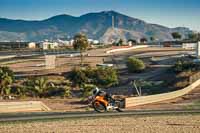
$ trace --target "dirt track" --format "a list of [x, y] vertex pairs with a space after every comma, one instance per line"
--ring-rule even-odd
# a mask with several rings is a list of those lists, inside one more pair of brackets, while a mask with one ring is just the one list
[[136, 117], [138, 116], [130, 117], [123, 117], [101, 118], [96, 118], [80, 119], [60, 120], [46, 121], [40, 122], [42, 121], [15, 123], [4, 123], [0, 124], [0, 133], [10, 132], [15, 133], [27, 132], [32, 133], [48, 132], [55, 133], [63, 133], [61, 132], [70, 133], [99, 133], [97, 132], [106, 133], [161, 133], [199, 133], [200, 129], [200, 116], [198, 115], [181, 115], [177, 116], [144, 116]]

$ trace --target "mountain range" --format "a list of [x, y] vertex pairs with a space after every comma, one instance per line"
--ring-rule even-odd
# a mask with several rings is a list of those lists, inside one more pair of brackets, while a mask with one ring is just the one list
[[[2, 18], [0, 18], [0, 41], [41, 41], [45, 39], [49, 39], [51, 40], [63, 38], [68, 38], [72, 37], [77, 33], [82, 32], [87, 34], [88, 38], [101, 40], [101, 42], [108, 43], [114, 40], [119, 40], [120, 38], [126, 41], [128, 39], [139, 39], [143, 37], [149, 38], [152, 37], [162, 41], [168, 41], [173, 40], [171, 33], [174, 32], [179, 32], [183, 37], [192, 32], [190, 29], [185, 27], [169, 28], [161, 25], [148, 23], [142, 20], [127, 16], [117, 12], [113, 11], [104, 11], [96, 13], [90, 13], [77, 17], [72, 16], [64, 14], [55, 16], [44, 20], [38, 21], [17, 20]], [[114, 18], [114, 29], [112, 26], [112, 18]]]

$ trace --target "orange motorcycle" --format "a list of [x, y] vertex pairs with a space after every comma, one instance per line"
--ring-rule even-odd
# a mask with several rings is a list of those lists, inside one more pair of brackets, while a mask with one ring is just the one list
[[89, 106], [93, 108], [94, 108], [94, 110], [101, 113], [109, 111], [113, 111], [115, 110], [119, 112], [122, 112], [121, 107], [120, 109], [122, 102], [122, 100], [118, 100], [114, 99], [111, 97], [109, 97], [105, 95], [98, 95], [96, 96], [90, 96], [89, 99], [90, 103]]

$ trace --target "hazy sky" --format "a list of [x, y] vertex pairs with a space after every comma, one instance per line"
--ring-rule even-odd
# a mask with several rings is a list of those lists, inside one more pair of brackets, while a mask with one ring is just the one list
[[85, 13], [92, 12], [97, 12], [107, 10], [114, 10], [130, 16], [144, 20], [150, 23], [155, 23], [163, 25], [170, 27], [183, 26], [191, 28], [191, 29], [200, 31], [200, 0], [0, 0], [0, 17], [7, 18], [17, 19], [36, 20], [40, 20], [44, 19], [60, 14], [67, 14], [77, 16], [79, 16]]

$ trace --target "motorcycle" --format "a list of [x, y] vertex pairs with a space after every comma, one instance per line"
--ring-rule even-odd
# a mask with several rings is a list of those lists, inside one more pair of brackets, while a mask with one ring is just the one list
[[90, 101], [89, 106], [90, 107], [91, 107], [96, 111], [100, 113], [103, 113], [109, 111], [113, 111], [115, 110], [119, 112], [122, 112], [121, 107], [122, 100], [113, 99], [112, 97], [107, 98], [106, 96], [91, 96], [87, 99]]

